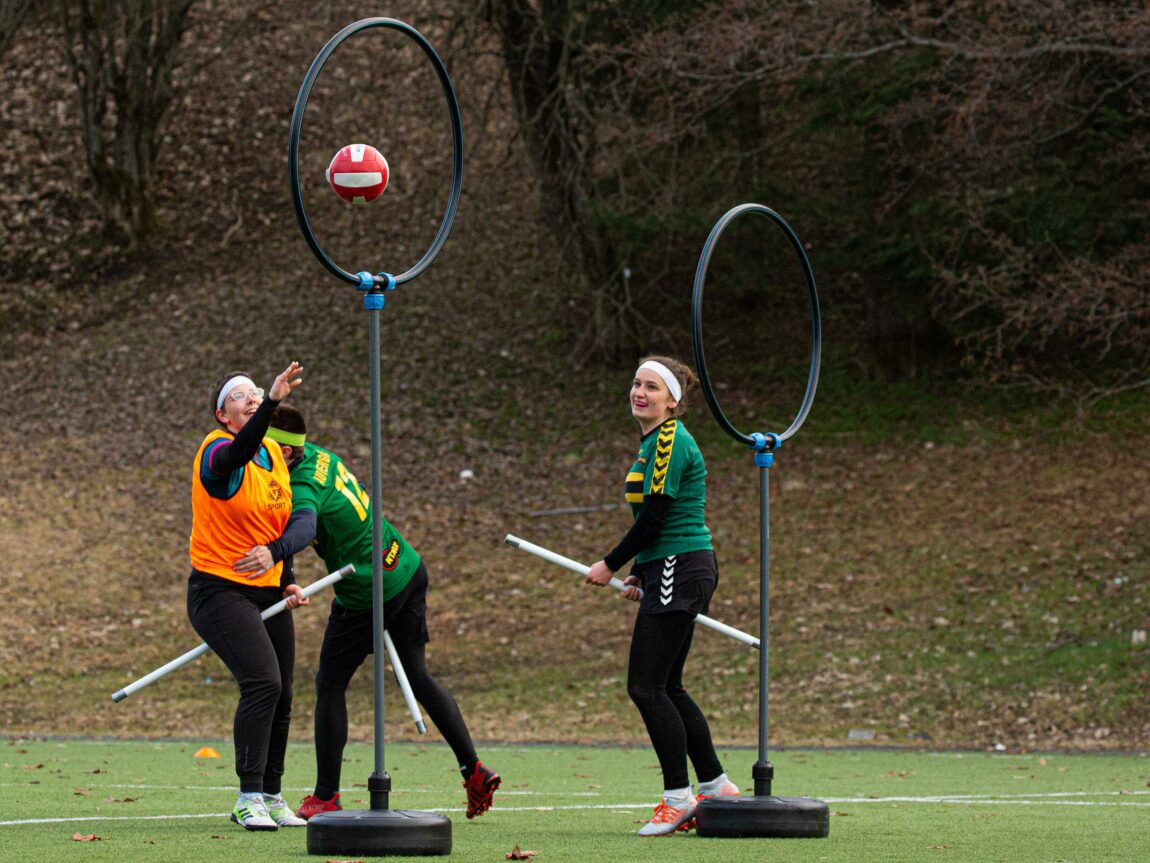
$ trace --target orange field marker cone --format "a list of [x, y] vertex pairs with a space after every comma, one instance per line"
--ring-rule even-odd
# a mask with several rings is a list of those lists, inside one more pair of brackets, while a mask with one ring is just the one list
[[209, 746], [203, 746], [194, 754], [194, 758], [220, 758], [221, 756], [219, 752], [214, 748]]

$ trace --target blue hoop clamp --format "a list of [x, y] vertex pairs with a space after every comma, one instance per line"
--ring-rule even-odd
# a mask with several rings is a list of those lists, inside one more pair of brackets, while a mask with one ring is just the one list
[[356, 274], [358, 281], [356, 289], [365, 293], [364, 300], [364, 306], [366, 310], [379, 310], [383, 308], [385, 303], [384, 293], [396, 289], [396, 278], [390, 274], [382, 272], [373, 276], [370, 272], [362, 271]]
[[756, 432], [749, 435], [750, 445], [754, 454], [754, 462], [757, 467], [769, 468], [773, 466], [774, 452], [781, 444], [779, 436], [773, 433], [760, 433]]

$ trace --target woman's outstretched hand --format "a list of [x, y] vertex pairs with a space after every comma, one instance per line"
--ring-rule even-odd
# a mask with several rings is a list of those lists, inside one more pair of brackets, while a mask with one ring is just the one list
[[292, 361], [289, 365], [280, 375], [276, 377], [268, 393], [269, 398], [275, 401], [281, 401], [302, 384], [302, 375], [303, 368], [298, 362]]

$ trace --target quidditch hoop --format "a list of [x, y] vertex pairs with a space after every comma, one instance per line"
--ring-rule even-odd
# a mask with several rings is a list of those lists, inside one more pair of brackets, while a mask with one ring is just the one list
[[[340, 44], [353, 35], [363, 30], [382, 27], [398, 30], [412, 38], [432, 62], [446, 97], [453, 137], [453, 177], [448, 203], [437, 234], [429, 248], [414, 266], [394, 278], [393, 286], [412, 280], [423, 272], [435, 259], [449, 235], [460, 201], [463, 171], [463, 137], [459, 106], [450, 78], [442, 61], [427, 40], [416, 30], [405, 23], [390, 18], [367, 18], [349, 25], [332, 37], [312, 62], [296, 99], [289, 136], [289, 181], [293, 206], [297, 221], [305, 240], [321, 264], [340, 279], [362, 288], [362, 281], [359, 276], [342, 268], [327, 255], [314, 235], [307, 217], [300, 186], [298, 156], [300, 137], [308, 100], [313, 86], [327, 60]], [[387, 281], [377, 279], [377, 287]]]
[[[703, 393], [718, 424], [733, 438], [751, 447], [762, 448], [772, 449], [794, 435], [802, 425], [811, 407], [817, 386], [821, 359], [821, 316], [813, 271], [802, 244], [787, 222], [778, 214], [769, 208], [758, 204], [742, 204], [731, 209], [715, 224], [703, 248], [695, 275], [692, 303], [693, 333], [696, 364]], [[809, 376], [804, 400], [795, 418], [784, 432], [776, 434], [749, 436], [736, 429], [723, 413], [711, 384], [705, 360], [702, 330], [702, 301], [705, 281], [712, 254], [719, 239], [729, 224], [741, 215], [748, 212], [766, 215], [783, 229], [796, 253], [805, 274], [812, 328], [812, 347]]]

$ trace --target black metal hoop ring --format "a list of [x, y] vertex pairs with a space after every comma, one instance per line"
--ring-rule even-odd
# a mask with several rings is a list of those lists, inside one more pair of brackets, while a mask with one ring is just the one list
[[449, 235], [460, 201], [463, 172], [463, 136], [459, 105], [446, 67], [428, 41], [415, 29], [403, 22], [387, 18], [366, 18], [349, 25], [332, 37], [312, 62], [295, 102], [289, 137], [289, 182], [293, 206], [298, 224], [306, 242], [322, 265], [339, 278], [362, 288], [361, 278], [343, 269], [327, 255], [315, 237], [307, 217], [300, 186], [298, 156], [300, 138], [308, 99], [314, 84], [327, 60], [340, 44], [353, 35], [363, 30], [380, 27], [398, 30], [412, 38], [432, 62], [441, 84], [447, 101], [453, 140], [453, 176], [449, 200], [437, 234], [428, 249], [414, 266], [394, 278], [394, 286], [415, 279], [434, 261]]
[[[817, 387], [821, 358], [821, 316], [814, 275], [806, 253], [798, 237], [783, 217], [766, 206], [750, 203], [736, 206], [723, 215], [713, 228], [703, 248], [698, 264], [693, 287], [692, 309], [694, 352], [702, 390], [715, 419], [723, 430], [740, 442], [757, 449], [772, 449], [796, 434], [809, 413]], [[768, 217], [783, 229], [796, 253], [805, 274], [812, 327], [812, 347], [809, 376], [805, 395], [800, 409], [788, 428], [783, 433], [749, 436], [736, 429], [723, 413], [711, 384], [705, 360], [702, 330], [702, 302], [706, 276], [714, 249], [721, 235], [732, 222], [745, 213], [759, 213]], [[773, 443], [764, 442], [767, 437], [775, 439]]]

